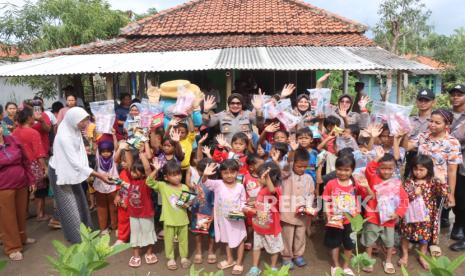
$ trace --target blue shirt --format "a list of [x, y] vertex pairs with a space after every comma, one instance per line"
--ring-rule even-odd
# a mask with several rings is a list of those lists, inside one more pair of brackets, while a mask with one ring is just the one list
[[315, 149], [311, 149], [309, 152], [309, 161], [307, 169], [306, 168], [305, 173], [310, 175], [315, 183], [316, 183], [316, 173], [317, 157], [318, 153]]
[[[118, 105], [115, 110], [116, 119], [119, 121], [123, 121], [125, 122], [129, 113], [129, 107], [127, 107], [127, 108], [120, 105]], [[123, 133], [123, 126], [118, 126], [120, 133]]]

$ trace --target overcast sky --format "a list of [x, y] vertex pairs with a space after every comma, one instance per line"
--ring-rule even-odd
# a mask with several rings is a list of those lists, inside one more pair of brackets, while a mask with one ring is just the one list
[[[343, 16], [352, 19], [369, 26], [374, 26], [378, 20], [377, 10], [381, 0], [304, 0], [307, 2]], [[435, 31], [442, 34], [448, 34], [452, 33], [454, 29], [461, 27], [465, 27], [465, 16], [462, 14], [465, 9], [465, 1], [461, 0], [422, 0], [432, 12], [431, 20], [431, 24], [435, 26]], [[137, 13], [143, 13], [151, 7], [155, 7], [160, 10], [173, 7], [188, 0], [108, 0], [114, 9], [128, 10], [132, 10]], [[0, 4], [7, 2], [20, 5], [25, 1], [21, 0], [0, 0]]]

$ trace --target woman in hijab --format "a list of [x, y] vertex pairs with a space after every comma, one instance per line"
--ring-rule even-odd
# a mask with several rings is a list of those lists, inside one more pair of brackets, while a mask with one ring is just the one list
[[85, 129], [88, 123], [89, 115], [85, 110], [79, 107], [69, 109], [59, 127], [54, 141], [53, 150], [53, 155], [49, 162], [49, 178], [55, 197], [58, 212], [65, 237], [70, 243], [77, 243], [81, 242], [80, 233], [80, 224], [81, 222], [88, 226], [92, 225], [88, 206], [86, 196], [80, 184], [90, 176], [98, 178], [107, 183], [111, 183], [108, 175], [94, 171], [89, 165], [81, 131]]
[[130, 122], [134, 121], [137, 116], [139, 116], [142, 110], [142, 105], [139, 103], [135, 103], [131, 104], [129, 109], [129, 113], [125, 122], [123, 126], [124, 134], [128, 134], [129, 133], [128, 129], [130, 125]]
[[297, 98], [296, 105], [294, 109], [293, 110], [293, 115], [297, 116], [301, 118], [301, 120], [297, 128], [298, 129], [309, 125], [311, 120], [313, 119], [313, 117], [311, 113], [311, 108], [310, 99], [308, 94], [300, 94]]

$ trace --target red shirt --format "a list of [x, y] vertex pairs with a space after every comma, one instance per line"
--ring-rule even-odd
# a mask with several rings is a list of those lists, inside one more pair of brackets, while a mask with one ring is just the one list
[[247, 198], [255, 198], [257, 197], [259, 192], [261, 189], [260, 182], [259, 184], [259, 179], [253, 176], [249, 173], [248, 173], [244, 175], [244, 178], [243, 182], [246, 193]]
[[[42, 145], [44, 150], [43, 150], [46, 155], [48, 155], [50, 147], [49, 135], [49, 131], [44, 131], [42, 128], [42, 123], [36, 120], [32, 126], [32, 128], [39, 132], [40, 134]], [[44, 111], [41, 115], [43, 120], [47, 126], [51, 127], [51, 123], [50, 119], [46, 113]]]
[[[335, 143], [336, 139], [334, 138], [332, 139], [331, 139], [326, 143], [326, 147], [325, 147], [327, 151], [333, 154], [336, 154]], [[323, 133], [322, 136], [323, 140], [327, 138], [328, 136], [328, 134]]]
[[[350, 222], [344, 214], [349, 213], [354, 216], [360, 213], [360, 201], [357, 200], [357, 196], [366, 194], [364, 188], [360, 186], [357, 182], [351, 185], [344, 186], [340, 184], [337, 178], [328, 182], [324, 189], [322, 196], [325, 202], [329, 203], [329, 210], [326, 210], [328, 217], [331, 215], [342, 215], [343, 219], [341, 224], [349, 224]], [[326, 225], [331, 227], [331, 221]]]
[[[369, 184], [372, 191], [375, 191], [375, 186], [379, 184], [384, 182], [385, 180], [381, 179], [377, 172], [378, 166], [379, 168], [379, 163], [375, 161], [370, 161], [367, 166], [365, 173]], [[379, 213], [377, 212], [377, 208], [378, 204], [376, 198], [372, 198], [367, 203], [367, 207], [365, 213], [365, 218], [369, 218], [368, 221], [373, 224], [380, 225]], [[404, 216], [408, 208], [409, 199], [407, 194], [401, 185], [398, 192], [399, 194], [399, 207], [397, 208], [395, 213], [400, 217]], [[390, 227], [394, 227], [396, 222], [395, 220], [391, 220], [386, 222], [380, 226]]]
[[18, 141], [12, 136], [3, 136], [4, 144], [0, 146], [0, 190], [13, 189], [20, 189], [34, 183], [34, 178], [32, 174], [30, 169], [30, 165], [24, 150]]
[[255, 205], [257, 212], [253, 219], [253, 228], [255, 233], [262, 235], [272, 235], [277, 236], [282, 230], [280, 223], [279, 200], [282, 194], [280, 187], [276, 187], [274, 194], [270, 193], [268, 187], [263, 187], [258, 194]]
[[128, 175], [129, 183], [130, 185], [128, 191], [128, 212], [130, 217], [139, 218], [149, 218], [154, 216], [154, 212], [153, 203], [151, 198], [151, 194], [152, 190], [146, 185], [146, 179], [144, 178], [139, 180], [135, 180], [131, 179], [130, 175]]
[[221, 148], [216, 148], [214, 151], [212, 158], [215, 162], [221, 163], [228, 159], [235, 159], [239, 162], [240, 166], [239, 173], [240, 174], [244, 175], [248, 173], [248, 167], [246, 161], [247, 161], [247, 157], [245, 154], [241, 153], [235, 153], [231, 151], [226, 151], [225, 149]]
[[39, 132], [37, 132], [34, 128], [18, 126], [13, 132], [12, 134], [19, 142], [23, 147], [25, 151], [29, 161], [34, 161], [40, 158], [46, 157]]

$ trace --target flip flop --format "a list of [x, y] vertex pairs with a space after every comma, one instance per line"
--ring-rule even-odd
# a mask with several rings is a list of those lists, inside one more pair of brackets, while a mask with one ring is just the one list
[[23, 260], [23, 256], [21, 252], [17, 251], [15, 252], [14, 252], [10, 254], [8, 255], [10, 256], [8, 256], [10, 260], [15, 261], [19, 261]]
[[234, 260], [232, 263], [228, 263], [228, 261], [226, 260], [224, 260], [217, 264], [218, 269], [222, 270], [232, 267], [236, 265], [236, 263]]
[[203, 260], [202, 259], [202, 255], [200, 254], [195, 254], [194, 256], [193, 263], [196, 264], [202, 264]]
[[362, 272], [363, 271], [367, 273], [372, 273], [374, 270], [374, 266], [372, 265], [365, 267], [362, 268]]
[[154, 264], [158, 262], [158, 259], [156, 255], [154, 254], [147, 255], [146, 253], [145, 258], [145, 262], [148, 264]]
[[428, 248], [430, 249], [431, 256], [436, 257], [440, 257], [442, 255], [442, 251], [440, 247], [436, 245], [432, 245]]
[[391, 263], [383, 262], [383, 269], [386, 274], [395, 274], [396, 272], [396, 271], [393, 264]]
[[167, 268], [170, 270], [177, 270], [177, 268], [178, 268], [175, 260], [172, 259], [168, 261], [167, 264]]
[[187, 269], [191, 266], [191, 262], [190, 260], [186, 258], [182, 258], [181, 261], [181, 266], [183, 269]]
[[208, 265], [209, 264], [215, 264], [217, 262], [217, 258], [215, 254], [209, 254], [207, 258]]
[[129, 266], [135, 268], [140, 267], [141, 265], [141, 258], [139, 257], [132, 256], [129, 261]]
[[244, 271], [244, 267], [241, 265], [234, 265], [232, 272], [233, 275], [241, 275], [243, 272]]

